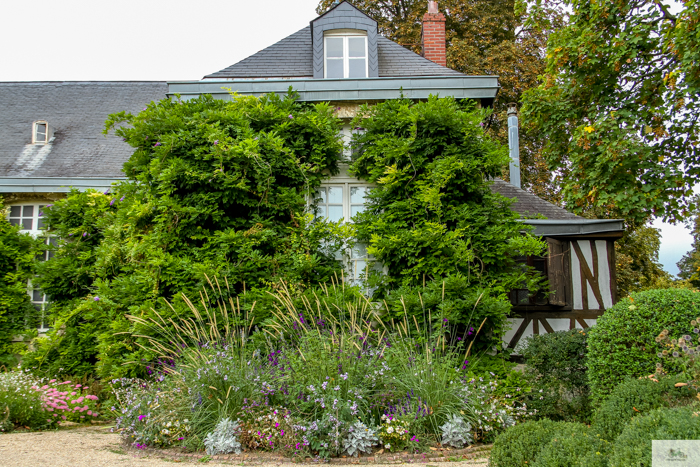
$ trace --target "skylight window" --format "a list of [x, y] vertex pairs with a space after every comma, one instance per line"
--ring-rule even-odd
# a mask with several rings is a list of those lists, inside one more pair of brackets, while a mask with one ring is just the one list
[[367, 43], [367, 36], [359, 32], [342, 32], [340, 31], [325, 35], [325, 45], [324, 49], [325, 61], [325, 78], [364, 78], [368, 76]]
[[46, 144], [48, 141], [49, 132], [48, 123], [44, 121], [38, 121], [34, 122], [33, 135], [33, 144]]

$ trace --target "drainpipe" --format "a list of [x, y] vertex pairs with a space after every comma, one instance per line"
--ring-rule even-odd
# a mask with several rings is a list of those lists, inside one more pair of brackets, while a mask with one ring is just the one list
[[508, 137], [510, 157], [510, 183], [516, 187], [521, 188], [520, 160], [519, 157], [519, 136], [517, 110], [517, 103], [509, 103], [507, 107], [508, 123]]

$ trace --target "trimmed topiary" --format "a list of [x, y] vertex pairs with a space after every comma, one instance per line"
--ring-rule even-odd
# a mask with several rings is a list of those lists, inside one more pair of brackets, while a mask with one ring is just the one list
[[550, 442], [541, 449], [534, 461], [527, 464], [536, 467], [607, 467], [609, 453], [612, 447], [611, 443], [603, 439], [590, 428], [582, 424], [566, 424], [556, 430]]
[[571, 429], [579, 429], [584, 426], [579, 424], [566, 422], [556, 422], [545, 419], [537, 421], [531, 421], [517, 425], [507, 430], [496, 438], [491, 452], [490, 463], [491, 467], [521, 467], [525, 465], [531, 465], [536, 458], [542, 448], [550, 442], [556, 433], [571, 427]]
[[675, 383], [682, 380], [678, 377], [666, 377], [657, 381], [649, 378], [634, 379], [628, 380], [618, 385], [596, 411], [593, 420], [593, 428], [603, 439], [614, 441], [631, 419], [637, 416], [646, 414], [657, 408], [688, 404], [694, 400], [695, 394], [687, 387], [674, 387]]
[[646, 467], [652, 467], [652, 440], [687, 440], [700, 439], [700, 418], [695, 411], [690, 408], [663, 408], [657, 409], [644, 416], [636, 417], [625, 428], [615, 442], [609, 464], [610, 467], [627, 467], [631, 466]]
[[[607, 310], [590, 330], [588, 338], [588, 351], [587, 356], [589, 380], [594, 401], [601, 402], [626, 376], [635, 377], [647, 376], [654, 373], [659, 354], [663, 349], [654, 339], [665, 329], [669, 330], [669, 336], [676, 338], [689, 333], [689, 323], [700, 315], [700, 292], [686, 289], [661, 289], [634, 293]], [[666, 370], [670, 374], [680, 373], [679, 368], [672, 368], [670, 363]]]

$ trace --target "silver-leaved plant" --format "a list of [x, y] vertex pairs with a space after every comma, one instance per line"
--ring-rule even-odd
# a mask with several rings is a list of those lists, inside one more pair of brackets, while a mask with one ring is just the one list
[[219, 421], [214, 430], [207, 435], [204, 440], [204, 444], [208, 455], [215, 455], [232, 453], [241, 454], [241, 444], [237, 441], [238, 425], [238, 421], [232, 421], [228, 418], [224, 418]]
[[348, 429], [348, 434], [343, 440], [343, 445], [345, 450], [349, 455], [357, 457], [359, 452], [370, 453], [373, 446], [377, 444], [379, 440], [376, 435], [376, 431], [368, 427], [365, 424], [358, 420]]
[[471, 424], [455, 414], [453, 413], [446, 423], [441, 426], [442, 438], [442, 444], [458, 448], [460, 448], [470, 444], [473, 442], [473, 436], [471, 432]]

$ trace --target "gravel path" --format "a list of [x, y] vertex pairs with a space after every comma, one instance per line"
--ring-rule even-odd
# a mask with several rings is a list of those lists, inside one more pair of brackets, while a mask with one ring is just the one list
[[[92, 426], [44, 432], [0, 434], [0, 466], [15, 467], [109, 467], [136, 466], [159, 467], [171, 467], [175, 464], [185, 466], [201, 466], [203, 462], [181, 462], [147, 456], [140, 456], [125, 450], [117, 434], [109, 433], [109, 428]], [[423, 467], [486, 467], [487, 463], [486, 458], [470, 461], [441, 463], [437, 465], [416, 463], [411, 465]], [[286, 464], [274, 463], [275, 466], [286, 467], [299, 467], [300, 464]], [[209, 461], [210, 465], [225, 464], [221, 461]], [[340, 464], [332, 464], [336, 467]]]

